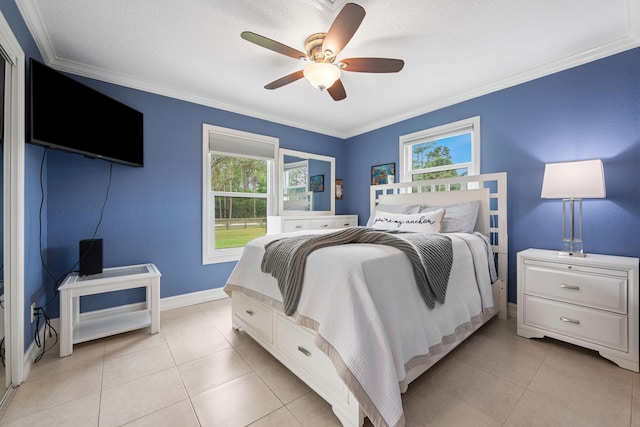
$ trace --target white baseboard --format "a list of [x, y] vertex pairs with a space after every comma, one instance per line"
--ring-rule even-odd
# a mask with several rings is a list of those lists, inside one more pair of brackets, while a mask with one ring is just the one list
[[[42, 349], [36, 346], [35, 338], [30, 344], [27, 350], [24, 354], [23, 361], [23, 381], [27, 379], [29, 373], [32, 366], [42, 350]], [[53, 345], [56, 336], [49, 338], [48, 335], [46, 341], [44, 338], [46, 323], [38, 330], [39, 339], [41, 343], [43, 342], [48, 346]], [[59, 317], [54, 319], [50, 319], [51, 326], [59, 333], [60, 329]]]
[[228, 298], [228, 295], [224, 292], [223, 288], [216, 288], [205, 291], [202, 291], [185, 294], [172, 297], [161, 298], [160, 305], [160, 310], [163, 311], [211, 301]]
[[[161, 298], [160, 303], [160, 311], [169, 310], [226, 298], [229, 296], [223, 291], [222, 287], [209, 290], [190, 293], [171, 297]], [[83, 313], [79, 316], [84, 320], [95, 319], [105, 317], [124, 312], [131, 312], [140, 310], [144, 308], [145, 303], [135, 303], [126, 305]], [[31, 368], [42, 349], [37, 347], [34, 339], [25, 353], [24, 352], [23, 365], [24, 379], [27, 378]], [[59, 333], [60, 329], [60, 323], [59, 318], [50, 319], [52, 327]], [[44, 326], [43, 324], [39, 331], [40, 342], [43, 342]], [[53, 343], [54, 338], [47, 338], [47, 343]]]

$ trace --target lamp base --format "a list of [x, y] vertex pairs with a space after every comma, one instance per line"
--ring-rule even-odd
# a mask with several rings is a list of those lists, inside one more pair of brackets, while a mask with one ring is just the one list
[[582, 257], [586, 257], [586, 254], [583, 252], [569, 252], [559, 251], [558, 254], [560, 256]]
[[583, 250], [583, 245], [582, 240], [570, 239], [563, 239], [562, 247], [558, 254], [561, 256], [584, 257], [586, 256]]

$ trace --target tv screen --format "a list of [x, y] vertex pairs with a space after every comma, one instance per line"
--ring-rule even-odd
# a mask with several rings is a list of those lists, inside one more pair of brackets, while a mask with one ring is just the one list
[[139, 167], [143, 167], [143, 114], [136, 110], [109, 97], [33, 59], [30, 59], [30, 109], [27, 140], [36, 144], [77, 153], [87, 156]]

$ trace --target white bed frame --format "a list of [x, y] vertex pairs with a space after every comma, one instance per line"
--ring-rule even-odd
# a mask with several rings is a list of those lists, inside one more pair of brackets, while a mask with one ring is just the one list
[[[338, 375], [331, 361], [315, 344], [315, 332], [300, 325], [282, 312], [239, 292], [232, 292], [232, 324], [235, 329], [242, 329], [331, 405], [334, 412], [345, 427], [359, 427], [363, 425], [365, 415], [357, 401]], [[497, 260], [498, 281], [493, 284], [494, 300], [497, 304], [499, 318], [507, 318], [507, 192], [506, 172], [483, 175], [433, 180], [410, 183], [400, 183], [371, 186], [371, 213], [378, 203], [391, 204], [419, 203], [430, 206], [445, 206], [471, 200], [481, 200], [476, 230], [490, 237]], [[474, 330], [455, 343], [445, 345], [445, 350], [432, 358], [431, 364], [414, 367], [407, 374], [407, 382], [413, 381], [472, 334]]]

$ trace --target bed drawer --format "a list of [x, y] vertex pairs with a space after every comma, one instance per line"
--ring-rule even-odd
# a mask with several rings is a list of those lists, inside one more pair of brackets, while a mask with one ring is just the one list
[[552, 269], [534, 265], [525, 265], [526, 293], [540, 296], [616, 312], [626, 314], [627, 310], [627, 277], [617, 277], [613, 275], [598, 275], [578, 272], [571, 270]]
[[593, 309], [532, 296], [524, 295], [524, 324], [588, 341], [597, 344], [622, 351], [628, 351], [627, 316], [605, 311]]
[[236, 314], [247, 326], [261, 335], [271, 343], [273, 342], [273, 311], [259, 302], [253, 300], [239, 292], [234, 292], [233, 297], [233, 306]]
[[276, 316], [275, 328], [276, 326], [275, 343], [276, 347], [287, 357], [293, 359], [298, 366], [316, 379], [320, 381], [335, 391], [339, 393], [343, 391], [343, 383], [338, 376], [334, 367], [330, 359], [320, 350], [314, 345], [315, 335], [313, 332], [304, 329], [290, 320], [282, 316]]

